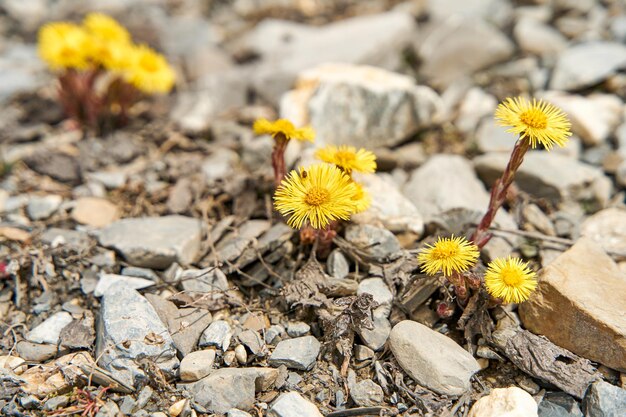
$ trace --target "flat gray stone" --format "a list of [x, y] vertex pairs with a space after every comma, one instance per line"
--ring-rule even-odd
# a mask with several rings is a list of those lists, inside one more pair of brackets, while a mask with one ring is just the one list
[[176, 354], [176, 349], [167, 329], [149, 302], [135, 290], [127, 288], [123, 285], [118, 284], [111, 287], [102, 297], [100, 317], [97, 330], [96, 351], [99, 365], [109, 371], [117, 378], [131, 386], [139, 384], [147, 377], [138, 362], [147, 359], [167, 375], [173, 375], [179, 364]]
[[287, 393], [281, 394], [275, 402], [270, 407], [268, 411], [268, 417], [321, 417], [323, 416], [315, 404], [304, 398], [299, 393], [291, 391]]
[[358, 382], [356, 380], [356, 375], [353, 370], [349, 370], [348, 379], [348, 386], [350, 391], [350, 395], [356, 405], [363, 407], [368, 407], [380, 405], [384, 399], [384, 394], [383, 390], [380, 386], [370, 379], [366, 379]]
[[572, 46], [560, 54], [550, 82], [550, 88], [557, 90], [575, 90], [591, 86], [604, 80], [618, 70], [626, 67], [626, 46], [615, 42], [591, 41]]
[[186, 291], [203, 293], [220, 292], [228, 290], [229, 286], [226, 276], [221, 269], [211, 267], [200, 270], [196, 269], [189, 269], [182, 271], [176, 276], [176, 280], [180, 280], [184, 290]]
[[41, 235], [41, 241], [54, 247], [59, 246], [67, 246], [79, 251], [86, 250], [90, 245], [90, 239], [87, 233], [80, 231], [55, 228], [49, 228]]
[[42, 343], [54, 345], [58, 344], [60, 336], [62, 330], [73, 321], [71, 314], [65, 311], [61, 311], [54, 314], [34, 328], [27, 334], [26, 339], [35, 343]]
[[131, 288], [137, 290], [149, 287], [155, 284], [155, 282], [147, 279], [135, 277], [112, 274], [100, 273], [98, 282], [94, 291], [94, 297], [100, 297], [105, 294], [107, 290], [113, 286], [114, 284], [121, 283], [128, 288]]
[[320, 351], [321, 345], [319, 341], [313, 336], [305, 336], [297, 338], [284, 340], [278, 343], [269, 359], [269, 365], [277, 367], [281, 365], [285, 365], [289, 368], [303, 370], [311, 370], [315, 364]]
[[39, 196], [31, 197], [26, 208], [27, 213], [30, 219], [35, 220], [42, 220], [51, 216], [60, 206], [63, 200], [61, 196], [55, 195], [48, 195], [46, 196]]
[[572, 397], [567, 394], [561, 392], [547, 393], [539, 404], [538, 411], [539, 417], [584, 417], [577, 401]]
[[199, 343], [199, 345], [203, 347], [208, 346], [215, 346], [221, 349], [225, 352], [230, 345], [233, 334], [231, 327], [225, 320], [217, 320], [212, 322], [206, 330], [202, 334]]
[[622, 417], [626, 408], [626, 390], [620, 388], [603, 381], [597, 381], [590, 386], [583, 400], [583, 410], [586, 417]]
[[214, 349], [207, 349], [192, 352], [188, 354], [181, 360], [179, 372], [179, 376], [181, 380], [187, 382], [192, 381], [196, 381], [208, 375], [212, 371], [216, 353]]
[[359, 328], [358, 333], [364, 344], [371, 349], [375, 351], [379, 351], [382, 349], [389, 338], [391, 330], [391, 325], [387, 317], [388, 313], [384, 308], [380, 310], [380, 307], [373, 311], [373, 329]]
[[419, 384], [441, 394], [456, 396], [461, 395], [471, 388], [470, 379], [473, 374], [480, 370], [480, 366], [469, 353], [451, 339], [423, 325], [413, 321], [405, 320], [395, 325], [391, 332], [390, 339], [390, 347], [396, 359], [404, 371]]
[[346, 230], [346, 240], [367, 252], [374, 260], [381, 262], [386, 262], [400, 257], [401, 247], [398, 240], [393, 233], [386, 229], [366, 224], [360, 225], [349, 225]]
[[122, 254], [126, 261], [136, 266], [160, 269], [165, 269], [174, 262], [185, 264], [193, 263], [199, 254], [203, 226], [201, 220], [183, 216], [174, 215], [161, 217], [130, 218], [117, 221], [103, 229], [99, 234], [98, 239], [102, 246], [113, 248]]
[[287, 329], [287, 333], [290, 337], [295, 338], [300, 337], [305, 335], [310, 331], [310, 327], [307, 323], [301, 322], [292, 322], [288, 324]]

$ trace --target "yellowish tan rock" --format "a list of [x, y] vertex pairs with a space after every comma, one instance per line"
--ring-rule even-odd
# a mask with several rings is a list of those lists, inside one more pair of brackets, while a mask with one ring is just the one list
[[112, 203], [105, 199], [94, 197], [84, 197], [76, 200], [76, 205], [72, 213], [72, 218], [79, 223], [90, 226], [97, 227], [103, 227], [108, 225], [119, 218], [119, 209]]

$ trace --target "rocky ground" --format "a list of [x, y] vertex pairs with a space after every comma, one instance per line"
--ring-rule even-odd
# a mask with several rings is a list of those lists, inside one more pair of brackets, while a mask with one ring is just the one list
[[[5, 416], [189, 416], [204, 415], [300, 417], [394, 416], [502, 416], [507, 405], [516, 408], [507, 417], [623, 416], [626, 411], [626, 110], [626, 6], [621, 0], [249, 0], [219, 1], [165, 0], [91, 1], [5, 0], [0, 3], [0, 341], [0, 410]], [[497, 219], [496, 236], [483, 251], [483, 261], [512, 253], [529, 260], [542, 279], [536, 294], [522, 306], [497, 307], [481, 316], [440, 318], [435, 306], [448, 295], [440, 280], [421, 275], [415, 259], [419, 248], [440, 234], [468, 234], [487, 206], [489, 186], [502, 171], [515, 141], [492, 121], [499, 100], [520, 94], [544, 98], [561, 107], [572, 120], [574, 134], [567, 148], [529, 153], [517, 177], [516, 189]], [[69, 129], [55, 100], [55, 82], [36, 54], [36, 30], [46, 20], [79, 19], [91, 9], [107, 12], [129, 27], [134, 37], [164, 51], [180, 75], [175, 93], [135, 106], [130, 126], [102, 138]], [[380, 172], [364, 178], [374, 202], [342, 231], [327, 259], [311, 259], [310, 251], [271, 209], [270, 138], [255, 138], [250, 127], [256, 118], [281, 116], [316, 128], [317, 144], [350, 144], [376, 151]], [[290, 144], [288, 162], [310, 162], [314, 147]]]

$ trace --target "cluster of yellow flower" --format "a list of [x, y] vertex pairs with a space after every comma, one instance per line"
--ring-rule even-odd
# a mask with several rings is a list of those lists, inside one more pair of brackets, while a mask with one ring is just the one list
[[45, 25], [39, 30], [38, 49], [40, 57], [54, 70], [91, 70], [104, 69], [112, 72], [141, 91], [148, 94], [169, 92], [175, 83], [175, 73], [164, 57], [145, 45], [134, 44], [128, 31], [111, 17], [98, 13], [89, 13], [81, 25], [68, 22], [53, 22]]
[[[315, 157], [324, 162], [292, 171], [281, 179], [274, 195], [275, 205], [278, 212], [288, 217], [287, 223], [294, 228], [301, 228], [307, 224], [316, 229], [325, 229], [332, 221], [349, 220], [351, 215], [366, 210], [372, 201], [369, 193], [351, 177], [353, 172], [374, 173], [376, 169], [376, 158], [372, 152], [345, 145], [339, 146], [329, 145], [315, 152]], [[277, 141], [286, 142], [293, 139], [313, 142], [316, 133], [309, 127], [297, 128], [288, 120], [280, 119], [273, 122], [263, 119], [255, 121], [254, 128], [255, 134], [269, 134]], [[284, 154], [284, 145], [281, 149]]]

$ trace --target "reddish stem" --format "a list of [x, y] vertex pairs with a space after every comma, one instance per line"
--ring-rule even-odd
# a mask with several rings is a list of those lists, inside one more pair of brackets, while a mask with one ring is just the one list
[[283, 134], [280, 133], [274, 136], [274, 144], [271, 158], [274, 171], [275, 186], [278, 187], [286, 174], [285, 155], [285, 151], [287, 146], [288, 140]]
[[516, 172], [523, 161], [524, 157], [530, 146], [530, 141], [525, 139], [519, 139], [515, 145], [508, 163], [500, 178], [497, 179], [492, 187], [488, 209], [471, 238], [472, 241], [480, 248], [484, 247], [488, 242], [492, 236], [488, 231], [494, 219], [497, 212], [504, 202], [506, 198], [507, 192], [513, 181]]

